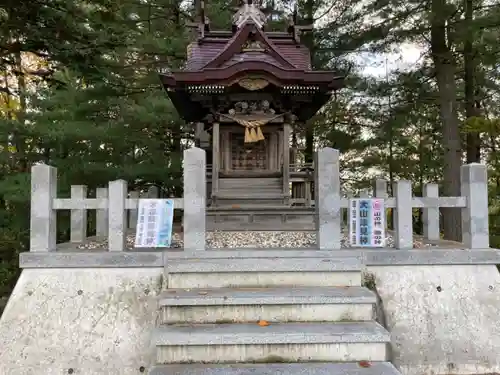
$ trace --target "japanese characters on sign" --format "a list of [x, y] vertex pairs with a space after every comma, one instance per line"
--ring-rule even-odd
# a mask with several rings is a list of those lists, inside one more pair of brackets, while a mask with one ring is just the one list
[[368, 198], [356, 198], [349, 200], [349, 207], [348, 211], [349, 219], [349, 241], [351, 246], [360, 247], [385, 247], [385, 215], [384, 200], [376, 198], [372, 199]]
[[139, 201], [137, 225], [136, 228], [135, 247], [170, 247], [171, 244], [174, 206], [173, 200], [167, 199], [140, 199]]

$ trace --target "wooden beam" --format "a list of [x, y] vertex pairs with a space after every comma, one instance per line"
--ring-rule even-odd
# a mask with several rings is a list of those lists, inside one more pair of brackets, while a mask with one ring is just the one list
[[286, 123], [283, 126], [283, 194], [285, 194], [287, 198], [284, 198], [287, 204], [290, 197], [290, 170], [289, 172], [290, 166], [290, 140], [291, 128], [290, 124]]
[[220, 161], [220, 126], [218, 122], [214, 122], [212, 129], [212, 196], [216, 196], [218, 192], [219, 173]]
[[[249, 115], [238, 115], [237, 117], [244, 120], [249, 121], [254, 121], [263, 119], [262, 115], [255, 114], [251, 114]], [[231, 119], [224, 116], [220, 116], [220, 122], [223, 123], [234, 123], [234, 120]], [[284, 116], [280, 116], [276, 118], [268, 122], [271, 123], [283, 123], [284, 121]]]

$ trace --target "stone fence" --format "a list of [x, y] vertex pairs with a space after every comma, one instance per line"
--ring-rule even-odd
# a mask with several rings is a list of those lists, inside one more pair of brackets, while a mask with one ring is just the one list
[[[87, 236], [87, 210], [96, 210], [96, 236], [108, 240], [109, 251], [121, 251], [125, 249], [127, 228], [135, 228], [139, 196], [137, 192], [128, 192], [126, 180], [110, 181], [108, 188], [97, 188], [96, 198], [88, 198], [86, 186], [71, 186], [71, 199], [57, 198], [57, 169], [40, 163], [32, 167], [31, 186], [31, 232], [30, 251], [43, 252], [56, 251], [56, 210], [71, 210], [71, 243], [83, 242]], [[387, 181], [377, 179], [373, 196], [385, 199], [385, 207], [393, 209], [396, 249], [411, 249], [413, 245], [413, 231], [412, 208], [423, 209], [425, 239], [439, 240], [439, 207], [450, 207], [461, 209], [464, 246], [471, 249], [484, 249], [489, 248], [487, 182], [486, 166], [477, 163], [461, 166], [461, 197], [439, 197], [437, 184], [425, 184], [423, 197], [413, 197], [410, 181], [403, 180], [395, 182], [393, 189], [395, 197], [387, 197]], [[339, 151], [329, 148], [317, 151], [315, 165], [316, 195], [315, 216], [318, 249], [340, 249], [342, 236], [341, 229], [342, 216], [340, 210], [348, 208], [349, 199], [340, 195]], [[184, 198], [174, 198], [174, 208], [183, 209], [184, 250], [205, 250], [206, 190], [205, 151], [197, 148], [184, 151]], [[361, 198], [370, 195], [366, 191], [361, 193]]]
[[[87, 210], [96, 210], [96, 238], [104, 240], [108, 240], [108, 251], [123, 251], [126, 247], [126, 241], [127, 229], [136, 227], [139, 193], [134, 191], [129, 193], [126, 181], [122, 180], [111, 181], [107, 188], [96, 188], [96, 198], [88, 198], [86, 186], [79, 185], [71, 187], [71, 198], [57, 198], [57, 169], [44, 164], [40, 164], [32, 166], [31, 177], [31, 212], [30, 251], [39, 252], [56, 251], [56, 210], [71, 210], [71, 219], [70, 242], [79, 244], [87, 239]], [[196, 233], [200, 223], [199, 214], [204, 212], [205, 206], [205, 173], [199, 173], [205, 166], [205, 151], [195, 148], [184, 151], [184, 174], [185, 198], [174, 198], [174, 208], [184, 210], [184, 243], [186, 248], [197, 248], [200, 235]], [[159, 193], [151, 188], [147, 197], [156, 198]]]

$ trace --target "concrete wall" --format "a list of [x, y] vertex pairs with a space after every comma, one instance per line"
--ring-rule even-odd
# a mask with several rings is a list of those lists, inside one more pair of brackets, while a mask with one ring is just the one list
[[495, 265], [441, 265], [439, 266], [387, 266], [369, 267], [367, 272], [374, 274], [376, 288], [383, 305], [379, 317], [381, 321], [391, 333], [392, 341], [392, 362], [404, 375], [441, 374], [480, 374], [500, 372], [500, 327], [498, 323], [500, 307], [500, 275]]
[[[24, 269], [0, 321], [0, 375], [29, 375], [82, 374], [89, 375], [124, 375], [146, 373], [154, 360], [154, 350], [151, 339], [157, 313], [156, 297], [160, 291], [163, 268], [122, 268]], [[367, 272], [374, 275], [374, 281], [382, 303], [380, 318], [385, 321], [393, 336], [392, 359], [403, 375], [442, 374], [474, 374], [500, 371], [500, 327], [497, 322], [500, 305], [500, 276], [494, 265], [443, 265], [437, 266], [421, 265], [387, 266], [368, 266]]]
[[95, 375], [124, 375], [141, 374], [141, 365], [146, 369], [154, 362], [155, 353], [151, 338], [158, 310], [156, 298], [160, 290], [163, 268], [105, 268], [99, 269], [31, 269], [23, 270], [0, 321], [0, 375], [58, 375], [62, 374]]

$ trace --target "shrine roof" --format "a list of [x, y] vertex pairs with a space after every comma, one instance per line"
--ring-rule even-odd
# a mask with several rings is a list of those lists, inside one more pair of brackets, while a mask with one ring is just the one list
[[302, 122], [308, 119], [331, 97], [331, 92], [344, 86], [344, 77], [333, 71], [313, 71], [311, 65], [310, 49], [300, 43], [300, 33], [304, 30], [312, 30], [306, 26], [296, 26], [296, 20], [291, 20], [286, 32], [265, 31], [266, 17], [262, 11], [257, 8], [252, 0], [247, 0], [232, 18], [232, 30], [220, 31], [211, 31], [209, 22], [205, 17], [201, 6], [200, 22], [189, 25], [198, 27], [198, 39], [187, 47], [187, 61], [183, 69], [160, 74], [161, 81], [174, 105], [186, 121], [200, 121], [212, 111], [213, 101], [207, 100], [210, 96], [242, 92], [261, 91], [286, 97], [284, 106], [293, 111]]
[[[288, 65], [281, 62], [267, 53], [261, 52], [243, 52], [235, 51], [234, 55], [219, 67], [222, 68], [230, 66], [237, 62], [252, 61], [263, 61], [285, 69], [297, 69], [305, 71], [311, 70], [311, 62], [309, 50], [305, 46], [295, 43], [289, 33], [265, 33], [266, 38], [272, 45], [278, 54], [289, 63]], [[235, 41], [237, 35], [231, 38], [223, 37], [213, 37], [209, 34], [207, 37], [191, 44], [189, 48], [189, 58], [185, 67], [185, 71], [195, 71], [202, 70], [208, 63], [214, 59], [225, 50], [230, 49]], [[278, 38], [274, 35], [278, 34]]]
[[225, 86], [230, 85], [239, 76], [246, 73], [251, 74], [262, 74], [268, 76], [277, 86], [296, 85], [319, 85], [324, 92], [342, 87], [344, 79], [332, 71], [313, 71], [311, 67], [311, 58], [309, 49], [300, 43], [299, 34], [300, 27], [291, 24], [286, 32], [269, 32], [264, 30], [267, 18], [261, 10], [257, 8], [252, 0], [246, 0], [242, 6], [233, 17], [232, 31], [210, 31], [209, 24], [204, 21], [198, 25], [199, 36], [197, 41], [190, 44], [187, 49], [187, 61], [183, 69], [160, 75], [166, 90], [183, 90], [186, 85], [212, 84]]

